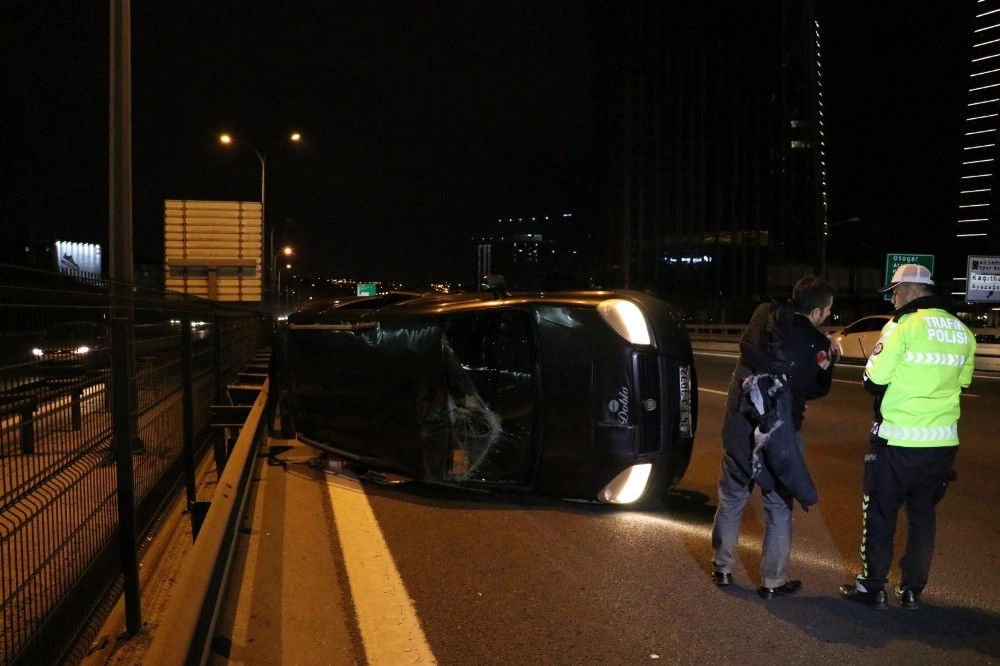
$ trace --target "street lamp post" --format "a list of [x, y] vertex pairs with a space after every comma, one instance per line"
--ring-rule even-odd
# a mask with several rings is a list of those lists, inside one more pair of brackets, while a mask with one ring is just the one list
[[[277, 301], [280, 308], [281, 305], [281, 271], [280, 267], [277, 271], [277, 292], [278, 296]], [[286, 270], [290, 270], [293, 266], [290, 264], [286, 264], [285, 267]], [[290, 289], [286, 284], [286, 292]], [[289, 300], [285, 303], [290, 305]]]
[[272, 258], [271, 267], [271, 275], [276, 277], [276, 282], [275, 301], [280, 304], [280, 273], [277, 269], [277, 259], [282, 255], [290, 257], [293, 253], [293, 249], [289, 246], [285, 246], [281, 251], [274, 254]]
[[[246, 141], [245, 144], [252, 149], [257, 156], [261, 167], [260, 190], [261, 214], [261, 226], [262, 236], [267, 227], [265, 213], [266, 175], [266, 159], [269, 151], [278, 145], [288, 142], [297, 142], [301, 140], [301, 133], [295, 132], [287, 137], [273, 144], [262, 152], [256, 147]], [[236, 143], [232, 135], [224, 132], [219, 138], [220, 142], [227, 145]], [[263, 257], [274, 251], [273, 237], [274, 227], [270, 232], [270, 244], [264, 249]], [[275, 286], [275, 278], [272, 261], [272, 270], [269, 282], [272, 294]]]

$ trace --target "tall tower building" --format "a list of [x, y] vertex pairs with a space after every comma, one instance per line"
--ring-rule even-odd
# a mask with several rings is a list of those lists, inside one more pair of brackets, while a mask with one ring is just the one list
[[616, 89], [606, 120], [612, 151], [608, 156], [610, 235], [607, 283], [655, 291], [674, 300], [706, 301], [706, 296], [722, 300], [748, 300], [766, 294], [784, 294], [801, 274], [821, 271], [826, 210], [822, 115], [822, 77], [819, 30], [811, 0], [662, 2], [639, 0], [615, 5], [606, 22], [620, 27], [603, 48], [607, 89]]
[[967, 112], [964, 131], [958, 213], [955, 229], [956, 276], [952, 292], [955, 297], [965, 297], [967, 289], [965, 282], [965, 260], [967, 256], [1000, 254], [1000, 191], [997, 180], [997, 170], [1000, 159], [1000, 143], [997, 138], [1000, 125], [1000, 0], [978, 0], [975, 6]]

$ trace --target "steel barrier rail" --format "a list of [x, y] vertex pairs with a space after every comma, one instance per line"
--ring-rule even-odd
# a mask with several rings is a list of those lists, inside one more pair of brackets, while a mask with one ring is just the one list
[[266, 379], [229, 456], [209, 508], [193, 546], [183, 565], [175, 587], [143, 661], [148, 665], [207, 664], [223, 590], [227, 579], [237, 536], [262, 435], [270, 381]]
[[[721, 327], [703, 327], [689, 326], [689, 333], [693, 350], [699, 352], [715, 352], [738, 353], [740, 349], [738, 345], [740, 334], [733, 334], [729, 329], [724, 333], [711, 333], [703, 332], [702, 329], [712, 328], [717, 329]], [[975, 358], [975, 370], [983, 372], [1000, 372], [1000, 344], [986, 343], [979, 343], [977, 347]], [[862, 364], [861, 360], [855, 363]]]

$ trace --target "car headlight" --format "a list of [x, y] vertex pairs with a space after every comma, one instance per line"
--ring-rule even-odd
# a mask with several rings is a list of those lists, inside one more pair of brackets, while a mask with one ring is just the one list
[[652, 467], [651, 463], [639, 463], [631, 466], [620, 473], [600, 491], [598, 498], [604, 502], [620, 504], [626, 504], [634, 502], [640, 498], [645, 491]]
[[44, 355], [44, 351], [40, 348], [35, 347], [31, 351], [32, 355], [38, 357], [42, 356]]
[[83, 345], [78, 347], [75, 351], [76, 354], [83, 355], [87, 354], [91, 351], [89, 347], [90, 346]]
[[611, 299], [602, 302], [597, 306], [597, 310], [606, 323], [625, 339], [633, 344], [642, 345], [650, 345], [652, 341], [648, 323], [644, 315], [637, 305], [630, 301], [622, 299]]

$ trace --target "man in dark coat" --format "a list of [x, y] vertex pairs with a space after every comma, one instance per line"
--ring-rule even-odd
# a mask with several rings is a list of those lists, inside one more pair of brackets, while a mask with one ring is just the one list
[[759, 596], [769, 599], [794, 593], [801, 587], [801, 580], [787, 580], [786, 572], [791, 550], [792, 501], [797, 499], [806, 510], [819, 499], [803, 458], [803, 444], [800, 432], [807, 401], [826, 395], [830, 388], [834, 363], [839, 359], [839, 348], [818, 328], [829, 315], [833, 300], [832, 289], [816, 277], [808, 276], [797, 281], [788, 304], [762, 303], [756, 310], [740, 341], [740, 357], [730, 385], [722, 432], [723, 454], [718, 491], [719, 499], [712, 532], [714, 556], [712, 578], [717, 585], [728, 585], [731, 581], [743, 510], [755, 485], [761, 488], [765, 513]]

